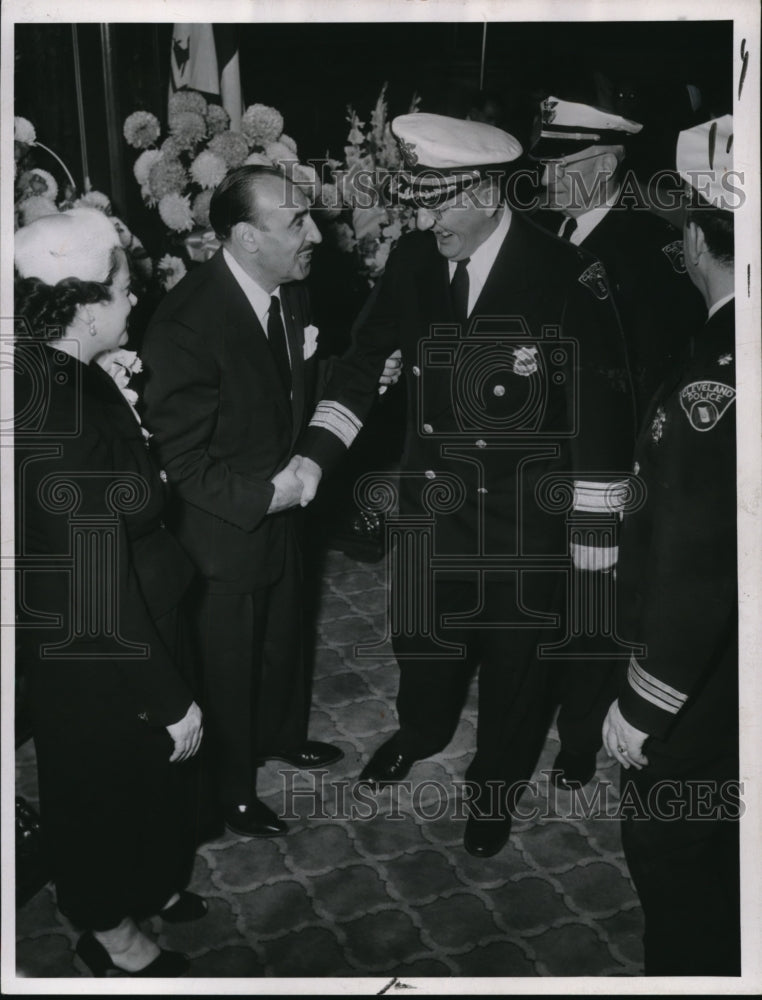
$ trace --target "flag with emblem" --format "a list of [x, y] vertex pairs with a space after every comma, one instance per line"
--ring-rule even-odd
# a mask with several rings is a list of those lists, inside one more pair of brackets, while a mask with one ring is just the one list
[[174, 24], [171, 47], [170, 95], [184, 88], [199, 91], [209, 98], [218, 97], [231, 119], [231, 128], [237, 130], [240, 126], [242, 99], [237, 38], [234, 25], [189, 24]]

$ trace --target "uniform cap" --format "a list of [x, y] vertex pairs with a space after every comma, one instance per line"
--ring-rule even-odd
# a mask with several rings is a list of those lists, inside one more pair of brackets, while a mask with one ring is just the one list
[[571, 102], [550, 96], [541, 103], [539, 127], [529, 155], [535, 159], [556, 159], [570, 155], [593, 146], [607, 146], [621, 144], [630, 136], [639, 133], [643, 128], [642, 124], [625, 118], [610, 111], [586, 104]]
[[733, 120], [730, 114], [681, 132], [678, 137], [676, 156], [678, 174], [707, 201], [716, 208], [730, 210], [737, 206], [738, 192], [726, 187], [726, 175], [732, 168]]
[[15, 233], [15, 266], [21, 278], [36, 278], [51, 286], [67, 278], [101, 282], [107, 280], [111, 267], [111, 251], [120, 245], [118, 232], [109, 218], [97, 209], [82, 207], [44, 216], [21, 228]]
[[429, 207], [444, 202], [481, 181], [487, 171], [516, 160], [522, 153], [522, 145], [507, 132], [486, 123], [464, 120], [428, 113], [414, 113], [396, 117], [390, 126], [397, 140], [408, 175], [399, 178], [398, 196], [402, 200]]

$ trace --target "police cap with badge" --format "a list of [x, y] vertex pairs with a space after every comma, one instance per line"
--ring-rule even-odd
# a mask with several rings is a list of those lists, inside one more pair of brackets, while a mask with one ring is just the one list
[[731, 211], [738, 207], [741, 191], [731, 183], [738, 177], [732, 170], [733, 120], [732, 115], [726, 115], [680, 132], [676, 152], [676, 164], [678, 173], [685, 182], [699, 197], [699, 203], [724, 211]]
[[623, 144], [632, 136], [642, 132], [642, 124], [625, 118], [615, 113], [592, 105], [573, 102], [551, 96], [542, 101], [539, 118], [536, 123], [529, 155], [534, 160], [549, 160], [560, 159], [597, 146], [604, 147]]
[[396, 178], [395, 196], [401, 201], [422, 208], [435, 208], [476, 186], [487, 177], [519, 158], [523, 150], [519, 141], [503, 130], [485, 123], [458, 119], [430, 113], [413, 113], [396, 117], [390, 126], [400, 148], [405, 168]]

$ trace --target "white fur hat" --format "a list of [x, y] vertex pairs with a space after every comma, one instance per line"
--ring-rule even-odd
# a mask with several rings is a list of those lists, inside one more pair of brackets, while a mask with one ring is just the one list
[[66, 278], [76, 278], [86, 281], [106, 281], [111, 265], [111, 250], [120, 245], [118, 232], [109, 218], [96, 209], [81, 207], [41, 217], [15, 233], [15, 266], [21, 278], [35, 277], [51, 286]]

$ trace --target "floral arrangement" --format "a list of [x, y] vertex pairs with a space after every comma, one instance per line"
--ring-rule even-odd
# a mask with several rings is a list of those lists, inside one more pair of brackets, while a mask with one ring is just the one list
[[97, 362], [114, 381], [129, 405], [136, 419], [140, 425], [143, 436], [147, 440], [151, 437], [150, 433], [142, 424], [136, 405], [138, 401], [138, 393], [128, 385], [133, 375], [142, 372], [142, 361], [136, 352], [120, 348], [102, 354], [96, 358]]
[[[67, 167], [54, 152], [38, 140], [34, 125], [25, 118], [17, 116], [14, 120], [15, 194], [15, 229], [20, 228], [43, 216], [82, 206], [98, 209], [111, 218], [120, 238], [120, 244], [130, 257], [137, 276], [145, 282], [150, 279], [153, 269], [152, 262], [141, 242], [128, 228], [122, 220], [114, 215], [109, 197], [101, 192], [94, 190], [87, 191], [78, 197], [76, 185]], [[50, 172], [31, 164], [34, 149], [41, 149], [58, 163], [65, 175], [66, 180], [62, 188]]]
[[[382, 88], [367, 125], [350, 105], [347, 110], [349, 131], [344, 151], [344, 161], [328, 161], [333, 173], [333, 183], [323, 184], [320, 200], [322, 208], [333, 216], [332, 235], [335, 243], [341, 251], [355, 253], [360, 271], [372, 285], [383, 272], [391, 249], [404, 232], [415, 228], [415, 212], [408, 206], [393, 204], [388, 200], [389, 181], [394, 173], [405, 168], [390, 126], [385, 83]], [[409, 109], [411, 113], [417, 111], [420, 98], [414, 96]]]
[[[318, 188], [317, 175], [311, 166], [299, 163], [296, 142], [283, 132], [284, 118], [276, 109], [260, 104], [249, 105], [242, 116], [240, 130], [231, 130], [229, 115], [220, 105], [208, 103], [199, 92], [183, 89], [170, 97], [167, 135], [162, 139], [160, 121], [149, 111], [135, 111], [124, 122], [123, 133], [128, 145], [141, 151], [133, 166], [133, 172], [145, 203], [158, 211], [164, 225], [173, 233], [185, 233], [209, 227], [209, 207], [212, 191], [231, 169], [247, 163], [280, 165], [295, 182], [310, 189], [314, 198]], [[165, 265], [174, 276], [177, 265]]]

